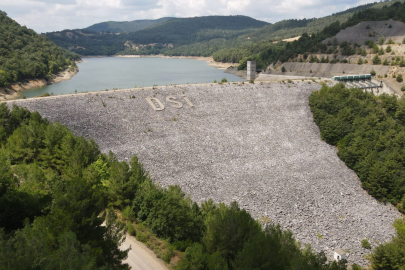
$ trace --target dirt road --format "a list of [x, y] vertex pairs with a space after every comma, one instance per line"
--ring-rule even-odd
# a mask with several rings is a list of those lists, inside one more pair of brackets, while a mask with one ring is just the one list
[[162, 260], [157, 258], [155, 254], [142, 243], [138, 241], [133, 237], [128, 234], [124, 243], [122, 244], [121, 249], [128, 249], [131, 245], [131, 249], [128, 254], [128, 258], [122, 262], [128, 263], [132, 270], [169, 270], [164, 264]]

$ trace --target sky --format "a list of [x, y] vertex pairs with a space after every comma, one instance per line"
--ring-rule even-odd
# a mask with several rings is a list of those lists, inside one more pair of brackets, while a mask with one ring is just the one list
[[260, 20], [272, 23], [285, 19], [297, 19], [321, 17], [345, 10], [349, 8], [364, 4], [375, 2], [375, 0], [260, 0], [0, 0], [0, 10], [5, 11], [9, 16], [20, 24], [32, 29], [39, 33], [64, 30], [85, 28], [99, 22], [110, 21], [128, 21], [144, 19], [157, 19], [163, 17], [189, 17], [213, 15], [245, 15]]

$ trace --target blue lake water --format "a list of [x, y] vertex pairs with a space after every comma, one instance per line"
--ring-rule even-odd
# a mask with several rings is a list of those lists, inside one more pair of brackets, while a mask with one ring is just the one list
[[83, 62], [78, 64], [79, 72], [70, 80], [57, 83], [43, 87], [27, 90], [21, 93], [27, 97], [33, 97], [41, 95], [47, 92], [56, 95], [78, 92], [94, 91], [98, 91], [107, 89], [111, 90], [115, 88], [120, 89], [124, 88], [143, 87], [158, 85], [183, 84], [192, 83], [209, 83], [215, 80], [219, 81], [224, 77], [230, 82], [237, 82], [245, 80], [232, 74], [224, 73], [224, 70], [209, 66], [207, 62], [193, 59], [186, 59], [150, 57], [132, 58], [106, 57], [104, 58], [83, 58]]

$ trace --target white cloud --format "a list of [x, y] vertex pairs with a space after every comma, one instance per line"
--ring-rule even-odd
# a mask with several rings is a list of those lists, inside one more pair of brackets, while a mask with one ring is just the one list
[[356, 2], [349, 0], [334, 1], [330, 0], [287, 0], [281, 1], [275, 0], [161, 0], [1, 0], [0, 9], [7, 12], [9, 16], [21, 24], [40, 32], [56, 31], [66, 29], [84, 28], [96, 23], [107, 21], [122, 21], [142, 19], [155, 19], [167, 16], [180, 17], [187, 17], [213, 15], [246, 15], [257, 19], [275, 23], [281, 20], [294, 18], [299, 19], [306, 18], [321, 17], [344, 10], [348, 7], [374, 2], [374, 0], [360, 0]]

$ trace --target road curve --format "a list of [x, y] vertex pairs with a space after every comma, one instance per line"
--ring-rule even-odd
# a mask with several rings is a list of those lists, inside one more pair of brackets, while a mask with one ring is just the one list
[[142, 243], [138, 241], [134, 237], [127, 234], [126, 239], [122, 245], [121, 245], [120, 249], [128, 249], [131, 245], [131, 249], [128, 253], [128, 258], [122, 262], [128, 263], [132, 270], [169, 270], [164, 264], [164, 263], [161, 259], [157, 258], [155, 254]]

